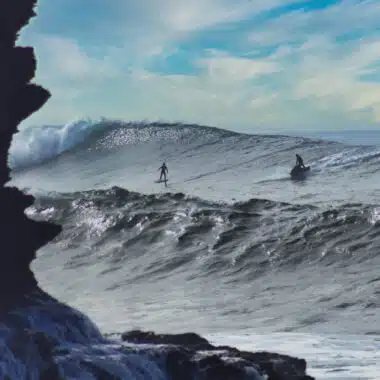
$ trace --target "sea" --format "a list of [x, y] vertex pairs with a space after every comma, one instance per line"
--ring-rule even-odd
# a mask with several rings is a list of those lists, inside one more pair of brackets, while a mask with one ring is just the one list
[[[307, 360], [309, 375], [325, 380], [380, 380], [380, 131], [355, 131], [269, 134], [240, 133], [214, 127], [176, 123], [155, 123], [84, 119], [65, 124], [24, 127], [14, 138], [9, 157], [13, 180], [9, 183], [35, 196], [37, 201], [26, 212], [32, 219], [53, 221], [63, 226], [63, 231], [54, 241], [39, 250], [32, 267], [42, 289], [87, 315], [104, 334], [117, 334], [134, 329], [150, 330], [160, 333], [197, 332], [216, 344], [226, 344], [250, 351], [265, 350], [301, 357]], [[306, 178], [292, 181], [289, 173], [295, 163], [297, 152], [312, 169]], [[156, 183], [164, 161], [169, 169], [167, 183]]]

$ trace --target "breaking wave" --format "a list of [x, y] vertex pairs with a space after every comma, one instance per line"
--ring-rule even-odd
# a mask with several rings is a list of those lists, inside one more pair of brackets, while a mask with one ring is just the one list
[[[79, 255], [70, 265], [88, 264], [100, 257], [94, 252], [102, 252], [101, 258], [114, 266], [127, 264], [143, 251], [145, 257], [138, 272], [130, 270], [131, 282], [140, 276], [147, 277], [168, 274], [173, 271], [191, 269], [191, 263], [197, 262], [196, 276], [207, 276], [216, 272], [224, 277], [232, 276], [236, 282], [248, 281], [251, 276], [260, 274], [274, 267], [292, 267], [317, 261], [322, 265], [337, 264], [342, 267], [374, 258], [380, 247], [380, 207], [358, 204], [349, 204], [333, 208], [320, 208], [309, 205], [295, 205], [258, 199], [231, 204], [210, 202], [181, 194], [144, 195], [116, 187], [105, 190], [61, 194], [57, 193], [39, 197], [37, 203], [28, 211], [34, 218], [47, 219], [63, 224], [64, 231], [59, 238], [60, 246], [79, 249], [83, 246], [91, 247], [91, 254]], [[161, 261], [156, 264], [158, 247], [162, 255]], [[204, 258], [201, 265], [197, 258]]]
[[21, 130], [14, 139], [10, 151], [10, 164], [13, 169], [18, 169], [40, 164], [82, 145], [86, 147], [100, 145], [115, 147], [152, 141], [166, 140], [179, 141], [184, 140], [188, 142], [201, 137], [206, 137], [215, 139], [235, 134], [235, 133], [215, 128], [178, 123], [174, 124], [161, 123], [129, 122], [115, 121], [103, 119], [99, 121], [79, 120], [63, 125], [30, 126]]

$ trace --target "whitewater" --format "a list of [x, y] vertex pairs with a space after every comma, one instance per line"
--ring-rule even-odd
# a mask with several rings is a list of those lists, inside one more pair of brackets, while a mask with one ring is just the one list
[[[106, 119], [98, 121], [82, 120], [59, 126], [39, 126], [23, 128], [14, 138], [9, 157], [14, 185], [35, 196], [37, 202], [26, 211], [33, 219], [53, 221], [63, 225], [63, 232], [51, 243], [39, 251], [32, 267], [42, 288], [88, 315], [105, 335], [116, 336], [127, 330], [139, 329], [176, 333], [194, 331], [203, 335], [212, 343], [232, 345], [245, 350], [268, 350], [305, 358], [308, 363], [308, 373], [318, 379], [373, 380], [380, 378], [380, 187], [380, 132], [317, 133], [307, 136], [245, 134], [199, 125], [111, 121]], [[291, 181], [289, 173], [295, 162], [295, 153], [299, 153], [312, 170], [304, 181]], [[167, 185], [155, 183], [163, 160], [168, 164], [169, 178]]]

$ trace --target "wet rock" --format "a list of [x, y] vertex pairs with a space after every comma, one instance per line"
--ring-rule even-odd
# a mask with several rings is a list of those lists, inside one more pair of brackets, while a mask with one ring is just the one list
[[192, 380], [196, 377], [195, 374], [197, 370], [197, 365], [191, 359], [191, 355], [185, 350], [173, 350], [168, 353], [166, 357], [166, 370], [173, 380], [174, 379]]
[[122, 340], [129, 343], [142, 344], [173, 345], [177, 346], [177, 351], [171, 352], [167, 357], [167, 364], [168, 372], [172, 374], [172, 379], [191, 379], [196, 365], [205, 380], [234, 380], [245, 379], [249, 371], [251, 377], [259, 379], [264, 375], [269, 380], [312, 380], [314, 379], [306, 374], [306, 361], [303, 359], [294, 358], [290, 356], [267, 352], [251, 352], [241, 351], [233, 347], [225, 346], [215, 346], [211, 344], [204, 338], [194, 333], [174, 334], [156, 334], [153, 332], [146, 332], [138, 330], [133, 330], [122, 334]]
[[60, 375], [60, 372], [58, 366], [54, 364], [54, 365], [49, 366], [47, 369], [43, 370], [40, 376], [40, 380], [65, 380], [65, 378]]
[[45, 333], [29, 329], [18, 329], [16, 330], [12, 330], [7, 340], [7, 345], [16, 359], [23, 363], [29, 363], [30, 372], [31, 371], [35, 370], [41, 373], [42, 378], [54, 380], [57, 379], [61, 380], [59, 369], [54, 359], [54, 352], [59, 342]]
[[245, 359], [249, 360], [258, 364], [260, 368], [264, 370], [269, 377], [269, 380], [296, 380], [300, 379], [305, 380], [311, 380], [312, 378], [306, 375], [306, 361], [303, 359], [294, 358], [290, 356], [277, 354], [278, 353], [260, 352], [253, 353], [247, 352], [240, 352], [240, 356]]
[[25, 209], [33, 204], [34, 197], [23, 194], [19, 189], [3, 187], [10, 178], [10, 170], [7, 163], [8, 152], [13, 136], [17, 131], [18, 124], [40, 108], [50, 98], [50, 93], [45, 89], [30, 82], [34, 78], [36, 67], [36, 62], [33, 49], [29, 47], [20, 47], [15, 45], [20, 29], [25, 26], [34, 15], [35, 0], [2, 0], [0, 16], [0, 54], [1, 58], [0, 67], [0, 166], [0, 223], [2, 227], [0, 231], [0, 239], [2, 247], [2, 254], [0, 260], [0, 312], [4, 312], [18, 302], [19, 297], [36, 288], [37, 283], [33, 274], [29, 268], [31, 262], [35, 257], [36, 250], [54, 238], [62, 230], [59, 226], [44, 222], [38, 222], [28, 219], [24, 213]]
[[200, 360], [199, 363], [200, 371], [205, 379], [210, 380], [216, 380], [223, 379], [227, 380], [244, 379], [247, 374], [244, 368], [237, 364], [237, 362], [233, 363], [229, 363], [223, 360], [218, 355], [213, 355]]
[[125, 380], [117, 376], [116, 376], [101, 368], [93, 363], [89, 362], [81, 362], [82, 366], [87, 367], [97, 380]]
[[143, 344], [155, 344], [180, 345], [186, 347], [190, 347], [198, 349], [208, 349], [213, 347], [206, 339], [194, 333], [170, 334], [156, 334], [153, 332], [146, 332], [138, 330], [133, 330], [122, 334], [122, 340], [125, 341]]

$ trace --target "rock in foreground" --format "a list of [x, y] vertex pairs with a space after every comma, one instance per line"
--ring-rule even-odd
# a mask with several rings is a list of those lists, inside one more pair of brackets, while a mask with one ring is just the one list
[[182, 378], [187, 374], [189, 380], [198, 378], [211, 379], [246, 379], [249, 374], [251, 379], [284, 380], [310, 380], [314, 379], [306, 374], [306, 360], [295, 358], [289, 356], [266, 352], [253, 352], [240, 351], [235, 348], [227, 346], [215, 346], [211, 344], [204, 338], [194, 333], [174, 334], [158, 334], [135, 330], [122, 334], [122, 341], [140, 344], [167, 345], [177, 349], [176, 354], [168, 355], [166, 362], [168, 372], [173, 379]]
[[248, 352], [225, 346], [214, 346], [204, 338], [194, 333], [176, 334], [158, 334], [134, 330], [122, 334], [120, 339], [105, 338], [88, 318], [78, 311], [56, 300], [41, 290], [35, 290], [23, 299], [22, 306], [16, 307], [7, 313], [0, 315], [0, 347], [2, 354], [0, 358], [0, 379], [73, 379], [168, 380], [313, 380], [306, 373], [306, 364], [305, 360], [267, 352]]

